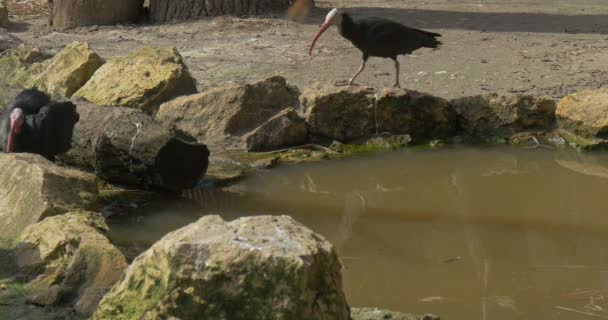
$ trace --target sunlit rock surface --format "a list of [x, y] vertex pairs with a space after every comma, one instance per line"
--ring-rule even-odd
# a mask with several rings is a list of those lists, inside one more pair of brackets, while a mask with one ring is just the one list
[[212, 149], [245, 149], [245, 141], [243, 137], [254, 130], [285, 109], [291, 107], [296, 107], [298, 103], [298, 90], [288, 84], [286, 78], [276, 76], [261, 81], [242, 85], [230, 85], [209, 90], [202, 93], [177, 98], [162, 105], [156, 115], [155, 119], [164, 124], [176, 128], [193, 136], [200, 142], [207, 144]]
[[72, 306], [80, 313], [86, 315], [92, 314], [103, 296], [120, 277], [127, 266], [126, 258], [104, 235], [108, 228], [100, 214], [89, 212], [77, 212], [64, 214], [47, 218], [41, 222], [28, 226], [17, 240], [16, 259], [21, 273], [25, 274], [31, 280], [25, 287], [26, 298], [32, 303], [40, 305], [51, 305], [66, 304]]
[[168, 234], [132, 262], [123, 278], [102, 301], [93, 319], [235, 319], [315, 319], [342, 320], [349, 319], [349, 310], [342, 288], [341, 265], [332, 244], [287, 216], [262, 216], [242, 218], [228, 223], [218, 216], [207, 216], [192, 224]]
[[152, 111], [154, 107], [176, 96], [184, 94], [190, 94], [196, 92], [195, 80], [191, 76], [178, 51], [174, 48], [166, 48], [144, 47], [126, 56], [113, 59], [109, 61], [96, 71], [92, 78], [74, 94], [75, 97], [82, 98], [98, 105], [119, 106], [138, 108], [148, 111]]
[[10, 154], [0, 153], [0, 206], [0, 238], [13, 238], [19, 235], [28, 225], [36, 223], [47, 217], [65, 213], [73, 210], [91, 209], [97, 200], [98, 191], [95, 176], [90, 174], [71, 169], [60, 167], [38, 155], [28, 154]]

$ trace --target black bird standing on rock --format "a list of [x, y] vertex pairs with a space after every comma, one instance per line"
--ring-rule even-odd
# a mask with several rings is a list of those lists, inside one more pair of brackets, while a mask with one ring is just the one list
[[55, 155], [66, 152], [70, 149], [74, 125], [79, 121], [79, 115], [76, 111], [76, 106], [70, 102], [52, 102], [48, 95], [36, 89], [29, 89], [23, 91], [4, 109], [0, 118], [0, 147], [5, 152], [25, 152], [39, 154], [52, 161]]
[[327, 15], [325, 21], [314, 38], [310, 47], [309, 55], [311, 54], [316, 42], [323, 32], [327, 30], [330, 26], [337, 26], [339, 31], [342, 36], [352, 42], [362, 53], [362, 62], [360, 68], [349, 81], [347, 85], [352, 85], [357, 76], [364, 70], [366, 62], [370, 56], [388, 58], [394, 59], [396, 74], [395, 87], [399, 87], [399, 68], [398, 55], [410, 54], [416, 50], [424, 47], [431, 48], [438, 48], [442, 43], [435, 38], [442, 36], [440, 34], [421, 30], [405, 26], [399, 23], [383, 18], [372, 17], [355, 20], [349, 15], [337, 9], [333, 9]]

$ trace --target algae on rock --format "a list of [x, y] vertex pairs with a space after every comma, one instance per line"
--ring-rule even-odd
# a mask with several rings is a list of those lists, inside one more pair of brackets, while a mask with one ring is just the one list
[[24, 286], [26, 297], [30, 302], [41, 305], [70, 304], [81, 314], [92, 315], [102, 297], [121, 276], [127, 265], [125, 257], [105, 236], [108, 227], [100, 214], [91, 212], [74, 212], [47, 218], [40, 222], [27, 227], [17, 240], [16, 255], [16, 261], [22, 273], [32, 280]]
[[602, 147], [608, 146], [608, 87], [595, 90], [587, 90], [567, 96], [561, 99], [556, 110], [556, 114], [558, 126], [562, 132], [562, 137], [571, 143], [585, 148]]
[[90, 174], [71, 169], [60, 167], [38, 155], [30, 154], [6, 154], [0, 153], [0, 209], [0, 238], [13, 238], [19, 235], [24, 228], [31, 224], [36, 223], [47, 217], [56, 215], [75, 210], [90, 209], [96, 205], [98, 192], [95, 176]]
[[29, 81], [34, 86], [52, 95], [56, 95], [70, 97], [90, 79], [98, 68], [102, 66], [104, 62], [102, 58], [92, 50], [88, 43], [74, 42], [66, 47], [52, 58], [46, 61], [44, 70]]
[[264, 216], [241, 218], [228, 223], [218, 216], [207, 216], [188, 226], [168, 234], [133, 261], [122, 278], [103, 299], [92, 319], [159, 319], [178, 318], [183, 320], [194, 319], [229, 319], [233, 320], [278, 319], [302, 320], [309, 319], [346, 320], [351, 316], [342, 289], [341, 266], [334, 248], [330, 243], [287, 216]]

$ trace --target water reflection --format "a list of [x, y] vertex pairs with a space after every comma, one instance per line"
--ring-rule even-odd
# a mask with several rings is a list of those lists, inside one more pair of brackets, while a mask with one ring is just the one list
[[325, 236], [336, 245], [344, 264], [345, 285], [351, 304], [358, 306], [374, 306], [419, 313], [431, 312], [449, 319], [588, 319], [589, 315], [579, 314], [574, 311], [588, 312], [593, 305], [602, 306], [603, 293], [608, 294], [608, 253], [602, 246], [608, 242], [606, 193], [608, 185], [608, 156], [582, 154], [566, 151], [500, 149], [455, 149], [409, 152], [359, 159], [318, 163], [282, 168], [265, 173], [223, 190], [198, 190], [187, 195], [196, 202], [160, 203], [139, 212], [138, 232], [133, 232], [133, 221], [113, 221], [112, 236], [115, 240], [151, 243], [168, 231], [193, 221], [204, 214], [218, 213], [229, 219], [256, 214], [288, 214]]

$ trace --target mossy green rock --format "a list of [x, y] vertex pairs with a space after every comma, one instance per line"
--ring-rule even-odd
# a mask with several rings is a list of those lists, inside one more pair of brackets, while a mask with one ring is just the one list
[[90, 209], [96, 204], [98, 192], [95, 176], [79, 171], [58, 166], [38, 155], [30, 154], [8, 154], [0, 153], [0, 206], [0, 238], [16, 238], [28, 225], [36, 223], [48, 217], [76, 210]]
[[98, 105], [119, 106], [138, 108], [149, 111], [164, 102], [178, 95], [189, 94], [196, 92], [195, 80], [191, 76], [180, 55], [176, 48], [166, 48], [144, 47], [127, 56], [113, 59], [109, 61], [96, 71], [92, 78], [74, 94], [74, 97], [82, 98]]
[[353, 87], [343, 88], [326, 87], [312, 86], [304, 91], [299, 100], [306, 111], [306, 121], [309, 125], [309, 129], [312, 134], [322, 136], [343, 142], [349, 142], [359, 138], [367, 137], [373, 133], [375, 127], [374, 120], [374, 108], [373, 103], [374, 99], [373, 90], [369, 88], [357, 88]]
[[381, 89], [376, 95], [376, 109], [374, 113], [375, 133], [405, 134], [409, 134], [414, 141], [426, 141], [434, 139], [450, 137], [455, 134], [457, 127], [456, 113], [450, 104], [445, 99], [428, 94], [406, 89]]
[[46, 61], [44, 71], [31, 80], [32, 85], [53, 95], [70, 97], [90, 79], [98, 68], [102, 66], [104, 62], [102, 58], [92, 50], [88, 43], [74, 42], [66, 47], [60, 52], [52, 58]]
[[374, 308], [352, 308], [351, 311], [352, 320], [384, 320], [388, 319], [393, 320], [436, 320], [429, 315], [427, 318], [420, 317], [415, 315]]
[[33, 303], [41, 305], [52, 305], [63, 303], [71, 305], [80, 313], [86, 315], [92, 314], [102, 297], [121, 276], [127, 265], [126, 259], [120, 251], [112, 245], [105, 235], [108, 228], [100, 214], [89, 212], [74, 212], [47, 218], [40, 222], [27, 227], [17, 240], [16, 255], [16, 260], [20, 270], [32, 279], [25, 287], [26, 298]]
[[587, 90], [567, 96], [561, 99], [556, 110], [557, 123], [562, 135], [568, 142], [587, 148], [591, 148], [599, 146], [608, 146], [608, 87], [595, 90]]
[[[44, 60], [48, 58], [48, 56], [37, 49], [28, 47], [24, 45], [19, 45], [18, 47], [5, 51], [0, 56], [0, 80], [0, 88], [20, 88], [32, 84], [35, 79], [45, 70], [46, 64]], [[37, 59], [32, 58], [37, 56]]]
[[123, 277], [103, 299], [92, 319], [228, 319], [232, 320], [279, 319], [301, 320], [316, 319], [339, 320], [349, 319], [350, 313], [342, 288], [341, 265], [335, 251], [330, 243], [287, 216], [263, 216], [243, 218], [228, 223], [218, 216], [207, 216], [192, 224], [167, 235], [134, 260]]
[[522, 131], [537, 130], [549, 131], [555, 127], [555, 117], [556, 103], [549, 97], [537, 97], [530, 95], [508, 95], [488, 94], [457, 99], [451, 102], [459, 114], [459, 125], [466, 135], [481, 141], [492, 141], [498, 138], [505, 138]]

